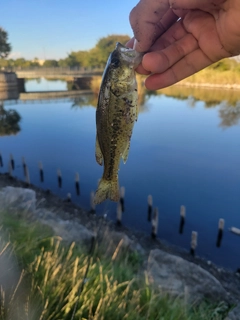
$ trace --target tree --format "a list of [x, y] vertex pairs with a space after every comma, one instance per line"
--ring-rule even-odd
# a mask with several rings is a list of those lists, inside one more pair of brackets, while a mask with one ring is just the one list
[[79, 67], [79, 62], [78, 62], [74, 53], [73, 51], [72, 53], [68, 54], [68, 57], [64, 59], [60, 59], [58, 63], [59, 66], [62, 67]]
[[99, 55], [99, 64], [105, 64], [107, 61], [109, 55], [114, 49], [116, 45], [116, 42], [121, 42], [124, 46], [125, 44], [131, 38], [127, 35], [109, 35], [109, 36], [101, 38], [97, 43], [95, 47], [98, 51]]
[[16, 67], [25, 67], [27, 63], [27, 60], [23, 58], [17, 58], [16, 60], [15, 58], [14, 65]]
[[[10, 66], [10, 64], [9, 60], [4, 59], [0, 58], [0, 68], [6, 68]], [[12, 63], [12, 60], [11, 61]]]
[[89, 67], [89, 51], [76, 51], [78, 52], [74, 52], [70, 53], [76, 58], [76, 60], [79, 64], [79, 66], [84, 67]]
[[43, 64], [43, 67], [58, 67], [58, 61], [56, 60], [45, 60]]
[[131, 38], [127, 35], [110, 35], [102, 38], [97, 42], [96, 46], [88, 51], [83, 51], [71, 52], [66, 59], [61, 59], [59, 62], [59, 66], [70, 66], [91, 67], [96, 67], [105, 65], [107, 61], [109, 55], [114, 49], [116, 45], [116, 41], [124, 44]]
[[8, 38], [8, 34], [7, 33], [4, 29], [0, 27], [0, 58], [6, 58], [9, 54], [11, 50], [11, 46], [10, 43], [7, 42]]
[[33, 67], [40, 67], [40, 65], [39, 60], [36, 56], [31, 62], [30, 66]]

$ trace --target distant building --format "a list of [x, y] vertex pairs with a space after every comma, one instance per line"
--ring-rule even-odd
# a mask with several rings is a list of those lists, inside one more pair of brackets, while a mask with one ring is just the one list
[[40, 67], [41, 66], [44, 64], [45, 60], [46, 59], [40, 59], [36, 58], [31, 61], [33, 62], [35, 62], [39, 63]]
[[38, 62], [42, 67], [43, 63], [44, 65], [45, 59], [39, 59]]

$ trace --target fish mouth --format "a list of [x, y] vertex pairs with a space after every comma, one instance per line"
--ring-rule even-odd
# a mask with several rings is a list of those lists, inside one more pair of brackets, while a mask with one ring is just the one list
[[126, 60], [130, 63], [133, 63], [134, 68], [138, 66], [141, 62], [142, 61], [143, 53], [140, 53], [133, 49], [125, 47], [125, 46], [118, 42], [117, 41], [115, 50], [117, 50], [123, 57]]

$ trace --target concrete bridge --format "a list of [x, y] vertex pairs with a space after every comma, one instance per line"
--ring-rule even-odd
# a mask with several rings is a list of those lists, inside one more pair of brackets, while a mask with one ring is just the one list
[[18, 78], [38, 78], [42, 77], [51, 78], [85, 78], [95, 76], [101, 76], [103, 72], [103, 68], [84, 68], [80, 67], [68, 68], [57, 67], [53, 68], [40, 68], [36, 67], [38, 68], [25, 68], [23, 69], [19, 68], [15, 68], [11, 70], [11, 71], [15, 72]]

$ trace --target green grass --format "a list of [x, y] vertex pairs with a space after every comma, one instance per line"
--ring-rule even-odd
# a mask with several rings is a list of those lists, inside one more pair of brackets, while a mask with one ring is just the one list
[[[28, 222], [18, 215], [0, 213], [3, 233], [5, 240], [0, 240], [0, 261], [10, 259], [11, 263], [17, 262], [19, 268], [15, 270], [15, 283], [8, 288], [7, 283], [1, 285], [0, 296], [0, 319], [25, 319], [33, 320], [38, 319], [56, 320], [61, 319], [93, 319], [98, 320], [102, 319], [113, 320], [123, 319], [134, 320], [156, 319], [163, 320], [217, 320], [224, 319], [227, 310], [225, 304], [214, 306], [205, 302], [198, 306], [189, 306], [181, 298], [172, 298], [158, 289], [151, 286], [146, 273], [143, 269], [141, 257], [137, 253], [128, 251], [122, 247], [120, 242], [118, 246], [112, 250], [112, 255], [103, 253], [111, 250], [100, 250], [105, 241], [97, 243], [95, 250], [90, 253], [75, 244], [67, 245], [58, 237], [53, 237], [50, 230], [34, 222]], [[4, 279], [0, 277], [0, 282], [7, 278], [7, 272]]]

